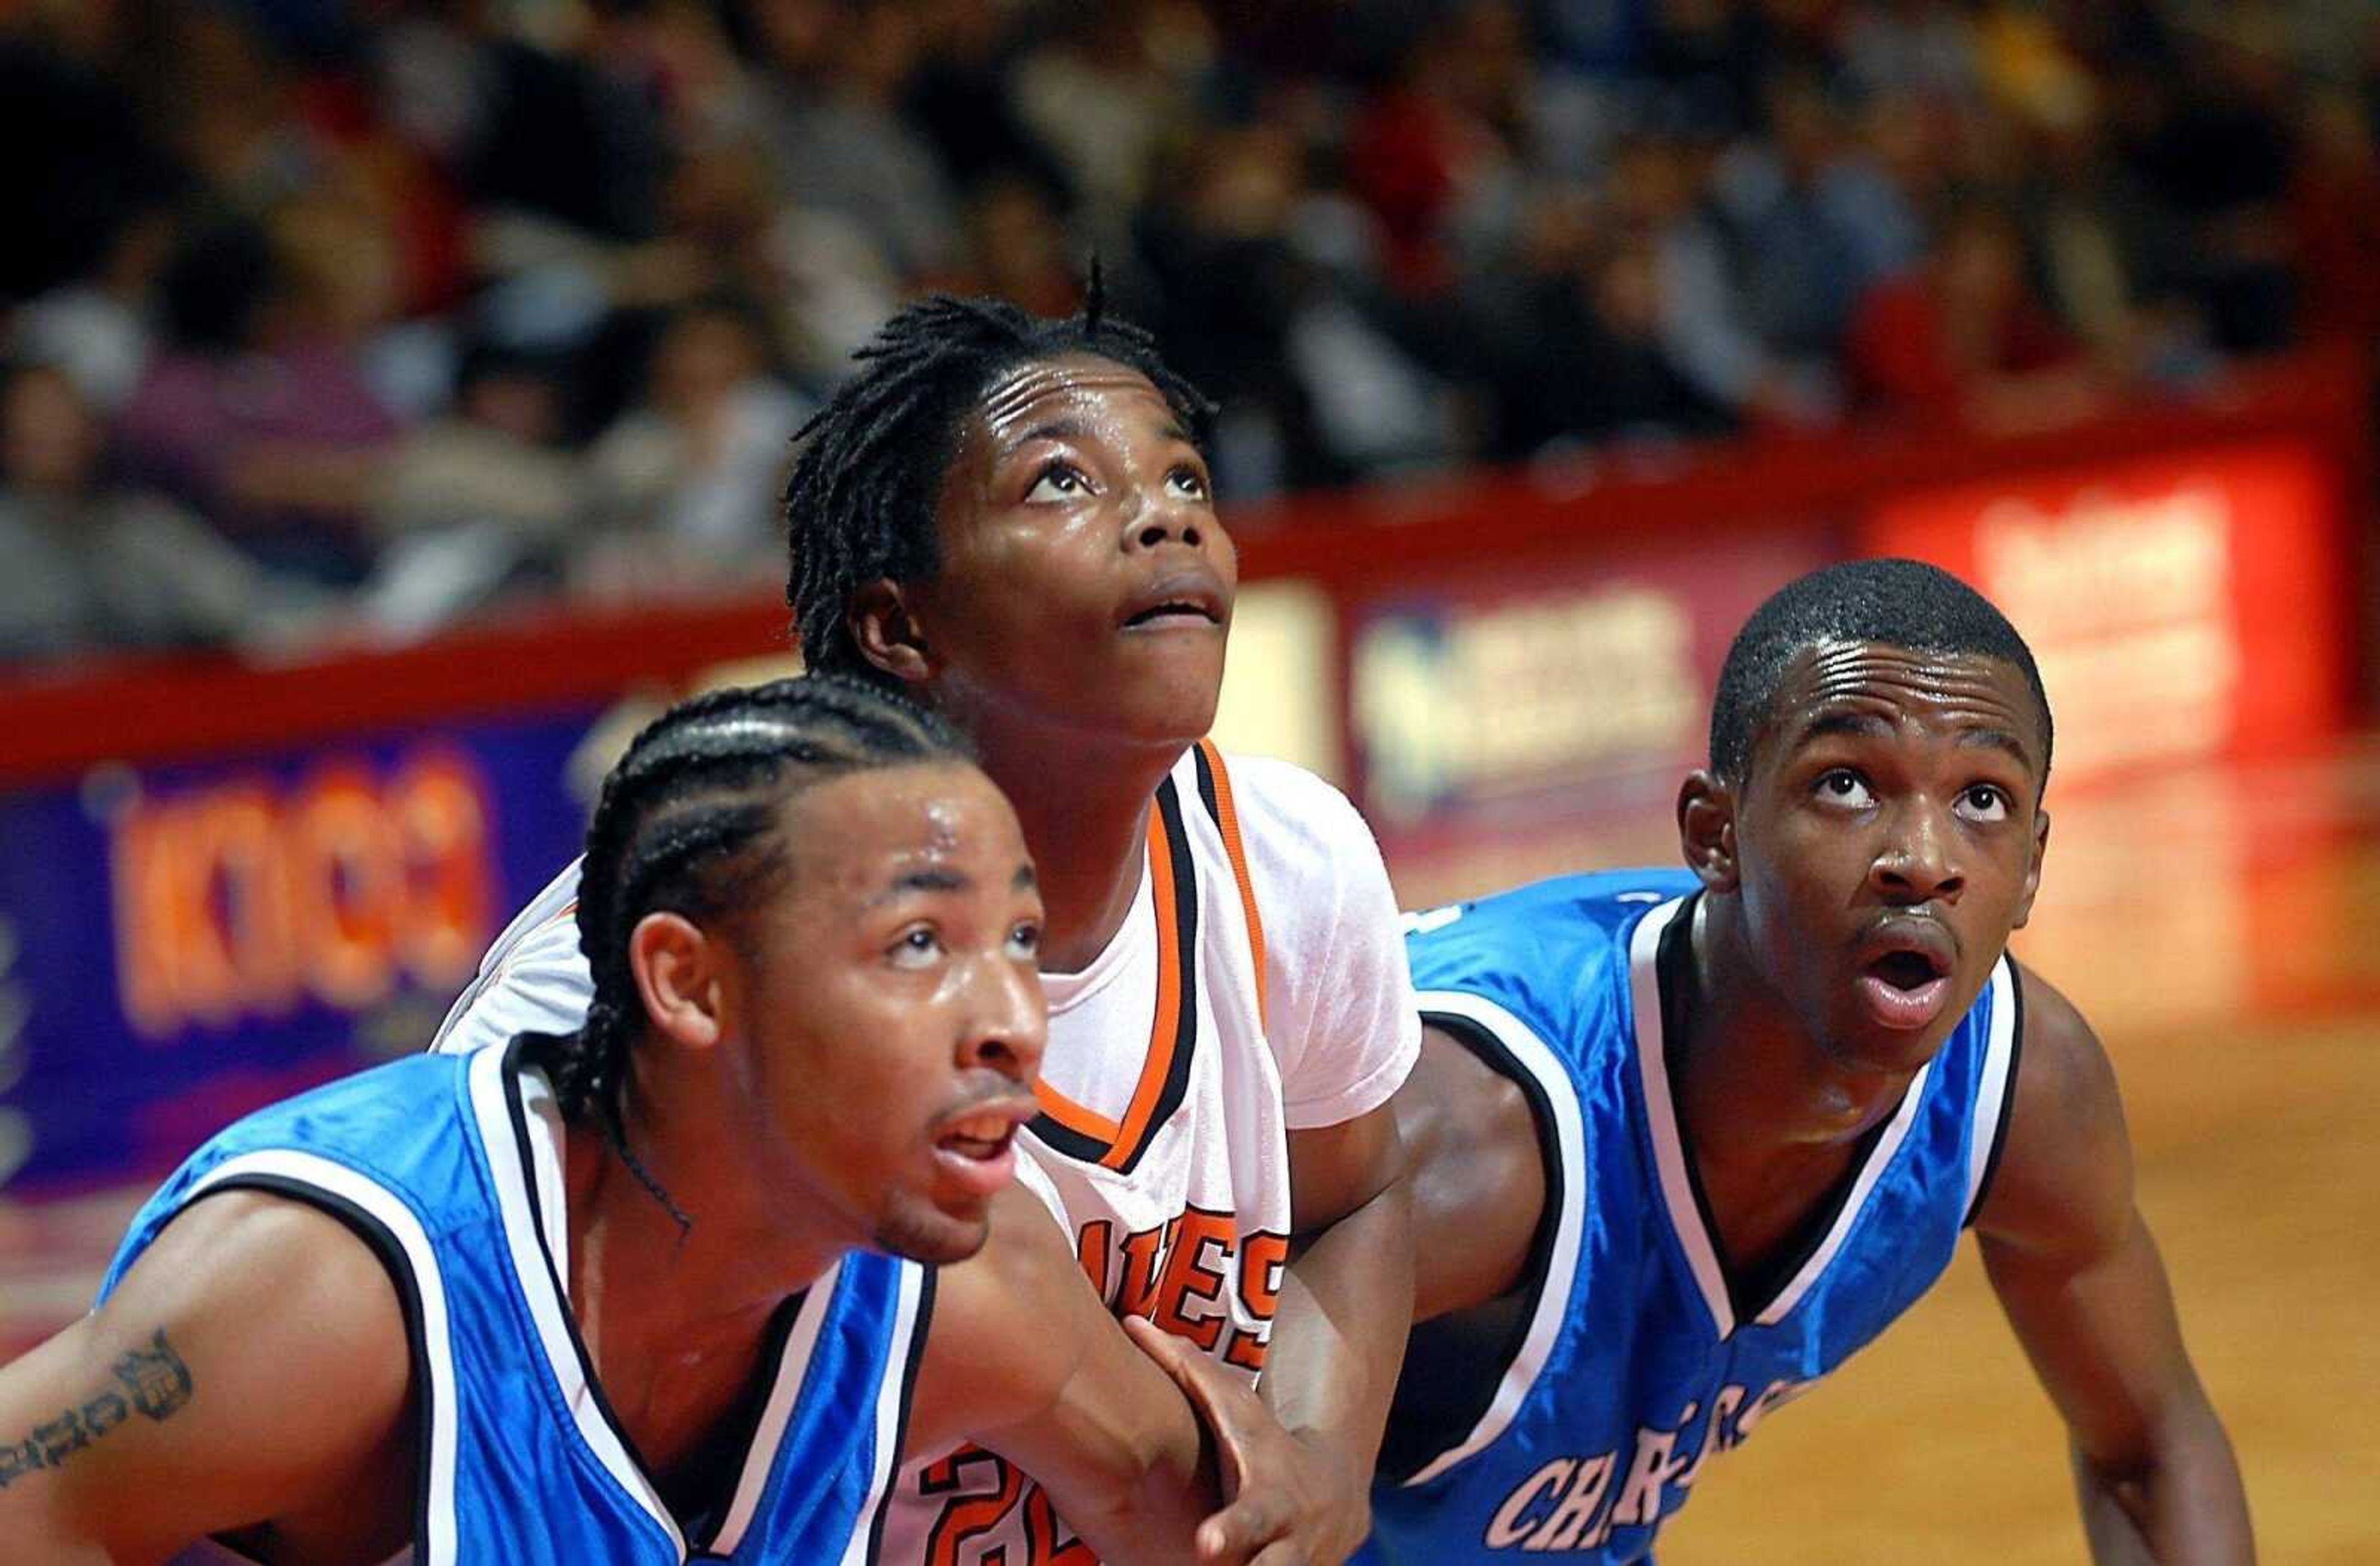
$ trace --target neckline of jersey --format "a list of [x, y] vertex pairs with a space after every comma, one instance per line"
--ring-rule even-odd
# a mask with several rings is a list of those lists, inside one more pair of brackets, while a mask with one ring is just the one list
[[[530, 1309], [546, 1364], [587, 1455], [664, 1532], [681, 1561], [733, 1554], [755, 1499], [775, 1463], [790, 1422], [771, 1420], [779, 1390], [806, 1377], [820, 1324], [840, 1285], [841, 1263], [832, 1266], [773, 1317], [754, 1373], [759, 1415], [740, 1445], [735, 1481], [695, 1538], [667, 1501], [654, 1472], [603, 1390], [569, 1300], [565, 1282], [568, 1236], [562, 1175], [562, 1121], [545, 1074], [523, 1062], [518, 1040], [502, 1050], [489, 1050], [501, 1060], [480, 1082], [496, 1101], [481, 1105], [481, 1125], [518, 1288]], [[500, 1127], [509, 1145], [501, 1148], [492, 1134]]]
[[1639, 1107], [1668, 1222], [1697, 1286], [1718, 1339], [1730, 1339], [1744, 1323], [1772, 1327], [1784, 1319], [1814, 1288], [1855, 1225], [1881, 1172], [1899, 1151], [1931, 1074], [1931, 1062], [1910, 1081], [1893, 1113], [1869, 1131], [1843, 1172], [1819, 1198], [1779, 1256], [1751, 1276], [1730, 1268], [1693, 1153], [1691, 1136], [1675, 1093], [1670, 1034], [1682, 1037], [1687, 1020], [1682, 982], [1684, 965], [1691, 961], [1690, 933], [1704, 904], [1698, 890], [1646, 913], [1631, 938], [1632, 995], [1639, 1066]]

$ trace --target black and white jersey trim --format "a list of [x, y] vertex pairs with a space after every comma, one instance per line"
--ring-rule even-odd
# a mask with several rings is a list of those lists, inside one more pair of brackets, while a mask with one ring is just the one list
[[1968, 1198], [1961, 1227], [1972, 1227], [1988, 1194], [2006, 1145], [2023, 1045], [2024, 1008], [2022, 977], [2013, 958], [2004, 955], [1991, 980], [1992, 1009], [1985, 1061], [1980, 1069], [1970, 1142]]
[[1585, 1216], [1569, 1173], [1585, 1166], [1584, 1136], [1576, 1091], [1560, 1056], [1519, 1017], [1493, 1001], [1463, 991], [1433, 990], [1416, 996], [1423, 1018], [1475, 1041], [1493, 1042], [1503, 1067], [1544, 1114], [1559, 1156], [1548, 1167], [1548, 1206], [1554, 1218], [1543, 1269], [1527, 1325], [1484, 1412], [1462, 1439], [1417, 1468], [1402, 1482], [1408, 1487], [1425, 1484], [1491, 1445], [1508, 1427], [1545, 1366], [1560, 1330], [1575, 1282]]
[[406, 1318], [418, 1409], [415, 1566], [454, 1566], [460, 1555], [455, 1502], [457, 1397], [442, 1270], [429, 1235], [410, 1206], [397, 1195], [346, 1165], [303, 1151], [277, 1148], [237, 1156], [215, 1167], [193, 1187], [183, 1206], [221, 1190], [255, 1189], [313, 1206], [346, 1224], [374, 1250], [390, 1275]]
[[908, 1438], [910, 1412], [929, 1333], [937, 1276], [932, 1268], [903, 1264], [900, 1302], [885, 1371], [880, 1384], [876, 1408], [870, 1490], [859, 1511], [863, 1520], [843, 1559], [843, 1566], [879, 1566], [886, 1519]]

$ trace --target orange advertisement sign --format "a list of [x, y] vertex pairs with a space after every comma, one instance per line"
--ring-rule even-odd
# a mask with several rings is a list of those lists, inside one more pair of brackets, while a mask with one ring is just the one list
[[2035, 651], [2058, 721], [2057, 771], [2074, 779], [2165, 760], [2281, 753], [2338, 732], [2346, 722], [2351, 657], [2340, 520], [2331, 470], [2312, 450], [2290, 442], [2228, 447], [1911, 494], [1879, 505], [1862, 537], [1863, 552], [1926, 559], [1971, 581], [2004, 610]]

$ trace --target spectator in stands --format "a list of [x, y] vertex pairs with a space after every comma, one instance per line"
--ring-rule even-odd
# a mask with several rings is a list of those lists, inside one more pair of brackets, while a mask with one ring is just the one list
[[650, 64], [616, 38], [616, 25], [633, 19], [636, 0], [595, 0], [585, 7], [587, 25], [563, 36], [563, 47], [552, 47], [502, 31], [494, 24], [495, 7], [473, 5], [452, 6], [458, 36], [468, 46], [478, 103], [461, 162], [467, 189], [484, 212], [552, 225], [595, 241], [627, 245], [655, 238], [662, 233], [662, 196], [672, 158], [661, 101], [652, 90]]
[[950, 266], [958, 229], [958, 204], [930, 142], [899, 112], [925, 46], [915, 0], [856, 0], [849, 5], [821, 6], [814, 0], [770, 0], [759, 8], [776, 67], [769, 117], [781, 195], [804, 208], [835, 213], [868, 234], [897, 275], [914, 279]]
[[598, 534], [585, 544], [577, 580], [600, 596], [634, 596], [657, 589], [726, 585], [762, 579], [776, 567], [782, 548], [774, 505], [790, 457], [790, 435], [808, 414], [806, 404], [772, 373], [756, 311], [747, 301], [722, 295], [689, 305], [672, 319], [657, 345], [647, 398], [603, 434], [589, 454], [589, 475]]
[[1663, 333], [1662, 273], [1655, 249], [1639, 237], [1592, 247], [1569, 272], [1543, 279], [1533, 291], [1527, 316], [1536, 328], [1508, 375], [1500, 400], [1500, 445], [1503, 455], [1524, 457], [1597, 441], [1663, 442], [1720, 433], [1734, 426], [1730, 409], [1706, 393], [1672, 361]]
[[1614, 159], [1611, 182], [1613, 219], [1651, 245], [1662, 311], [1661, 331], [1666, 356], [1701, 392], [1745, 423], [1804, 427], [1830, 422], [1840, 405], [1837, 380], [1829, 362], [1813, 358], [1796, 358], [1771, 346], [1753, 323], [1737, 283], [1727, 241], [1704, 198], [1708, 164], [1686, 138], [1647, 135], [1622, 145]]
[[153, 344], [156, 286], [176, 239], [176, 225], [169, 208], [161, 202], [128, 211], [115, 228], [99, 264], [80, 276], [44, 292], [17, 311], [10, 325], [8, 347], [15, 358], [55, 365], [72, 376], [79, 391], [99, 409], [110, 413], [128, 397], [142, 378]]
[[[1118, 296], [1160, 325], [1171, 352], [1225, 395], [1216, 463], [1241, 496], [1633, 431], [1829, 425], [1856, 384], [1863, 414], [2066, 417], [2103, 384], [2195, 385], [2230, 351], [2259, 351], [2301, 334], [2378, 334], [2380, 24], [2313, 0], [2283, 8], [2148, 0], [2094, 6], [1931, 0], [1351, 0], [1285, 7], [1144, 0], [1067, 7], [966, 0], [611, 0], [170, 6], [0, 0], [0, 130], [13, 148], [14, 241], [0, 259], [0, 352], [67, 369], [117, 434], [130, 472], [262, 558], [335, 582], [370, 577], [376, 551], [482, 514], [505, 539], [584, 538], [572, 447], [609, 429], [601, 460], [634, 493], [592, 517], [594, 536], [644, 540], [630, 585], [668, 581], [667, 540], [741, 538], [737, 509], [780, 457], [747, 431], [780, 421], [786, 392], [738, 354], [817, 391], [905, 292], [984, 287], [1060, 312], [1087, 256], [1105, 254]], [[558, 440], [521, 432], [512, 370], [453, 370], [466, 335], [569, 368]], [[2006, 201], [2019, 226], [2015, 260], [1976, 235], [1918, 260], [1914, 237], [1974, 189]], [[757, 301], [747, 346], [686, 347], [717, 294]], [[1541, 246], [1546, 213], [1584, 216], [1559, 261]]]
[[1816, 79], [1804, 76], [1779, 79], [1767, 92], [1767, 136], [1738, 143], [1719, 164], [1713, 194], [1747, 322], [1768, 352], [1796, 360], [1821, 361], [1835, 354], [1858, 297], [1876, 281], [1911, 266], [1923, 248], [1921, 223], [1900, 193], [1845, 135], [1840, 112]]
[[1841, 30], [1845, 77], [1848, 86], [1873, 99], [1906, 102], [1930, 116], [1964, 117], [1981, 107], [1982, 83], [1972, 17], [1954, 0], [1867, 0], [1852, 7]]
[[2129, 154], [2148, 188], [2181, 219], [2192, 284], [2217, 346], [2232, 353], [2268, 350], [2286, 345], [2292, 330], [2292, 280], [2288, 270], [2287, 200], [2294, 149], [2286, 104], [2290, 84], [2283, 58], [2279, 18], [2250, 7], [2220, 7], [2199, 25], [2174, 28], [2176, 68], [2139, 75], [2134, 84], [2152, 98]]
[[728, 292], [754, 302], [765, 322], [767, 356], [787, 365], [797, 378], [815, 382], [841, 376], [852, 353], [897, 304], [902, 286], [882, 249], [863, 226], [844, 213], [781, 200], [772, 164], [757, 138], [721, 142], [681, 166], [672, 180], [668, 203], [671, 231], [687, 259], [682, 297], [646, 299], [646, 305], [685, 305], [702, 296]]
[[1383, 232], [1387, 283], [1408, 297], [1427, 297], [1453, 288], [1463, 258], [1507, 249], [1521, 223], [1520, 177], [1526, 65], [1520, 18], [1509, 0], [1464, 0], [1451, 6], [1417, 8], [1395, 23], [1408, 35], [1390, 79], [1349, 126], [1346, 153], [1350, 187], [1371, 211]]
[[334, 584], [352, 584], [369, 571], [370, 552], [361, 526], [364, 500], [381, 455], [397, 431], [396, 420], [366, 384], [354, 344], [339, 328], [356, 324], [323, 292], [306, 288], [273, 234], [248, 219], [222, 218], [201, 223], [186, 237], [162, 284], [166, 341], [118, 417], [117, 434], [137, 475], [200, 511], [261, 562]]
[[240, 640], [261, 644], [298, 633], [327, 606], [322, 595], [261, 570], [187, 512], [154, 493], [111, 486], [101, 476], [102, 425], [69, 374], [56, 367], [30, 363], [0, 373], [0, 660], [48, 657], [115, 647], [190, 647]]
[[453, 409], [408, 432], [391, 451], [373, 486], [369, 519], [380, 546], [431, 533], [468, 528], [502, 534], [525, 549], [561, 548], [589, 504], [583, 461], [561, 445], [567, 410], [558, 361], [491, 345], [480, 345], [466, 355], [457, 375]]
[[966, 234], [970, 273], [949, 291], [962, 295], [1002, 297], [1036, 315], [1064, 318], [1079, 309], [1081, 293], [1073, 256], [1068, 255], [1065, 227], [1043, 184], [1020, 173], [993, 175], [975, 189], [967, 203]]
[[1931, 255], [1922, 265], [1871, 290], [1859, 308], [1849, 346], [1852, 372], [1866, 405], [1877, 414], [1904, 421], [1935, 422], [1962, 419], [1988, 429], [2052, 424], [2080, 417], [2096, 404], [2094, 384], [2071, 341], [2034, 295], [2027, 282], [2019, 230], [2004, 211], [1977, 202], [1957, 207]]
[[1197, 7], [1186, 0], [1113, 0], [1099, 5], [1060, 7], [1052, 15], [1052, 36], [1017, 59], [1009, 80], [1016, 111], [1038, 143], [1050, 149], [1079, 203], [1079, 233], [1095, 246], [1119, 249], [1134, 212], [1140, 205], [1165, 132], [1192, 116], [1194, 81], [1211, 58], [1212, 37]]
[[1146, 314], [1171, 345], [1173, 360], [1222, 405], [1210, 459], [1227, 493], [1248, 497], [1383, 469], [1444, 460], [1455, 440], [1434, 378], [1381, 329], [1337, 279], [1303, 251], [1293, 231], [1306, 188], [1297, 142], [1278, 127], [1253, 125], [1189, 136], [1162, 164], [1136, 225], [1135, 256], [1157, 292]]
[[905, 97], [904, 114], [926, 139], [956, 189], [976, 196], [997, 184], [1021, 182], [1034, 188], [1051, 210], [1071, 210], [1075, 193], [1062, 164], [1029, 126], [1010, 91], [1008, 78], [1014, 45], [1011, 17], [1001, 7], [975, 0], [918, 0], [917, 10], [921, 55]]

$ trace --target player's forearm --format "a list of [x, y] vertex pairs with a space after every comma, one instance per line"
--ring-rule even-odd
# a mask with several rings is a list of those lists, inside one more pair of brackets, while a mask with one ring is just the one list
[[1412, 1319], [1414, 1294], [1410, 1190], [1401, 1178], [1311, 1239], [1286, 1269], [1261, 1386], [1262, 1397], [1285, 1429], [1309, 1443], [1326, 1444], [1367, 1478], [1378, 1453]]
[[2194, 1408], [2174, 1419], [2148, 1462], [2121, 1467], [2095, 1463], [2078, 1447], [2071, 1455], [2082, 1517], [2095, 1566], [2243, 1566], [2255, 1559], [2243, 1487], [2228, 1441], [2212, 1410], [2202, 1398]]
[[1169, 1566], [1196, 1560], [1195, 1533], [1200, 1523], [1220, 1504], [1215, 1467], [1203, 1427], [1182, 1397], [1169, 1386], [1151, 1390], [1143, 1412], [1148, 1416], [1095, 1430], [1079, 1426], [1058, 1438], [1066, 1453], [1062, 1459], [1016, 1455], [1049, 1492], [1057, 1511], [1086, 1541], [1099, 1559], [1114, 1566]]
[[1074, 1271], [1065, 1280], [1074, 1287], [1053, 1301], [1019, 1291], [1032, 1331], [1073, 1346], [1072, 1366], [1056, 1393], [1029, 1416], [1000, 1430], [976, 1429], [976, 1439], [1035, 1478], [1061, 1515], [1100, 1559], [1119, 1566], [1150, 1566], [1195, 1560], [1195, 1530], [1221, 1503], [1213, 1449], [1206, 1426], [1184, 1392], [1127, 1337]]

